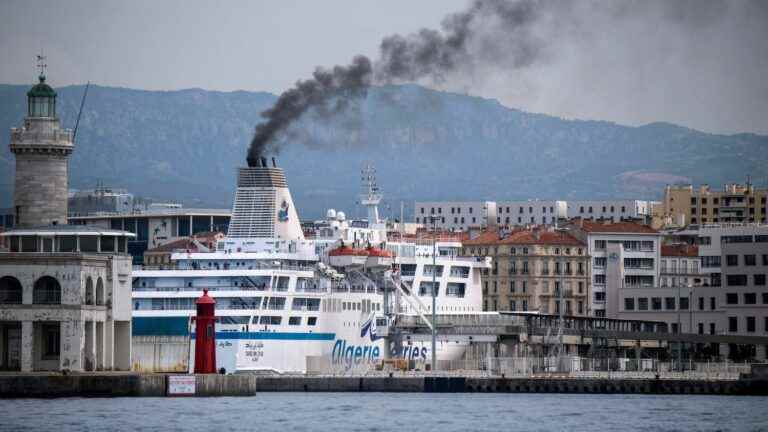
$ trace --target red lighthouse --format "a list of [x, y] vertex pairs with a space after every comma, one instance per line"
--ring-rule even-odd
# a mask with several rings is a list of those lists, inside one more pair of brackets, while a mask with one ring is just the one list
[[197, 299], [196, 304], [197, 312], [195, 320], [196, 324], [195, 359], [194, 373], [216, 373], [216, 361], [215, 354], [216, 350], [215, 335], [215, 300], [208, 295], [208, 290], [204, 290], [203, 295]]

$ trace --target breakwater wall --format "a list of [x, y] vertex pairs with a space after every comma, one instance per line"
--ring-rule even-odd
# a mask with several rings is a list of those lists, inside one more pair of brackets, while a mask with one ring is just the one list
[[[40, 398], [75, 397], [161, 397], [169, 395], [169, 375], [159, 374], [121, 374], [106, 373], [102, 374], [71, 374], [67, 375], [53, 374], [49, 375], [41, 374], [10, 374], [0, 375], [0, 398], [21, 398], [25, 397]], [[257, 377], [252, 375], [194, 375], [193, 396], [252, 396], [256, 393]]]
[[[196, 375], [187, 377], [193, 384], [189, 396], [252, 396], [262, 392], [357, 392], [494, 393], [589, 393], [668, 394], [748, 395], [768, 395], [768, 379], [761, 377], [747, 377], [737, 380], [595, 379], [549, 378], [439, 377], [418, 376], [370, 377], [321, 377], [305, 376], [259, 377], [252, 375]], [[17, 374], [0, 375], [0, 398], [109, 397], [158, 397], [169, 396], [169, 375], [149, 374], [21, 375]]]

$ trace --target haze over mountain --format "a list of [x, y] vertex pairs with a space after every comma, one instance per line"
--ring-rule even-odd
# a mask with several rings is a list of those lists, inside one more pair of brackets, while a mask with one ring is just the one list
[[[364, 214], [355, 205], [361, 165], [368, 160], [376, 166], [385, 200], [383, 214], [397, 217], [400, 199], [410, 208], [413, 200], [456, 200], [558, 198], [563, 199], [658, 198], [665, 183], [685, 182], [718, 184], [743, 181], [749, 173], [757, 184], [765, 185], [768, 168], [768, 136], [751, 134], [715, 135], [661, 122], [633, 128], [603, 121], [567, 120], [508, 108], [493, 100], [427, 89], [414, 85], [375, 87], [356, 110], [332, 123], [313, 121], [311, 114], [296, 128], [276, 160], [285, 170], [301, 217], [318, 217], [329, 207], [342, 209], [352, 216]], [[137, 195], [164, 200], [179, 200], [190, 206], [230, 207], [233, 195], [236, 167], [245, 166], [246, 150], [261, 112], [276, 100], [276, 95], [262, 92], [219, 92], [194, 89], [175, 91], [149, 91], [91, 86], [70, 164], [70, 188], [91, 188], [99, 181], [109, 186], [126, 188]], [[27, 86], [0, 85], [0, 206], [11, 207], [14, 159], [8, 148], [9, 128], [20, 126], [25, 115]], [[84, 86], [59, 87], [58, 111], [64, 126], [73, 127]]]

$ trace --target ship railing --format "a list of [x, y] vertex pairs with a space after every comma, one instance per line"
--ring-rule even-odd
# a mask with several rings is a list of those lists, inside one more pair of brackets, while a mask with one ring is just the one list
[[132, 291], [137, 292], [201, 292], [205, 289], [209, 291], [256, 291], [261, 292], [270, 291], [269, 287], [261, 288], [263, 287], [239, 286], [230, 285], [224, 286], [218, 286], [213, 285], [209, 286], [195, 286], [191, 287], [185, 286], [177, 286], [169, 287], [165, 286], [161, 287], [144, 287], [140, 286], [132, 288]]

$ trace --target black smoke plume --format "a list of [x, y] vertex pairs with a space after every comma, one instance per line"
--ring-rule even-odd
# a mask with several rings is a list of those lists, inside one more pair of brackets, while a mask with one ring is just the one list
[[423, 29], [414, 34], [389, 36], [381, 42], [379, 59], [374, 63], [365, 56], [357, 56], [349, 66], [336, 66], [330, 70], [317, 68], [311, 79], [299, 81], [294, 87], [281, 94], [274, 106], [260, 114], [264, 121], [257, 126], [247, 156], [248, 166], [258, 166], [260, 157], [277, 151], [276, 144], [281, 134], [311, 109], [322, 116], [334, 115], [344, 110], [350, 101], [365, 96], [369, 87], [374, 84], [386, 84], [427, 80], [438, 83], [456, 73], [470, 73], [475, 65], [491, 63], [501, 66], [518, 68], [529, 65], [537, 59], [541, 44], [528, 30], [529, 26], [538, 16], [535, 2], [527, 0], [511, 2], [500, 0], [475, 0], [467, 10], [447, 17], [442, 22], [442, 30]]

